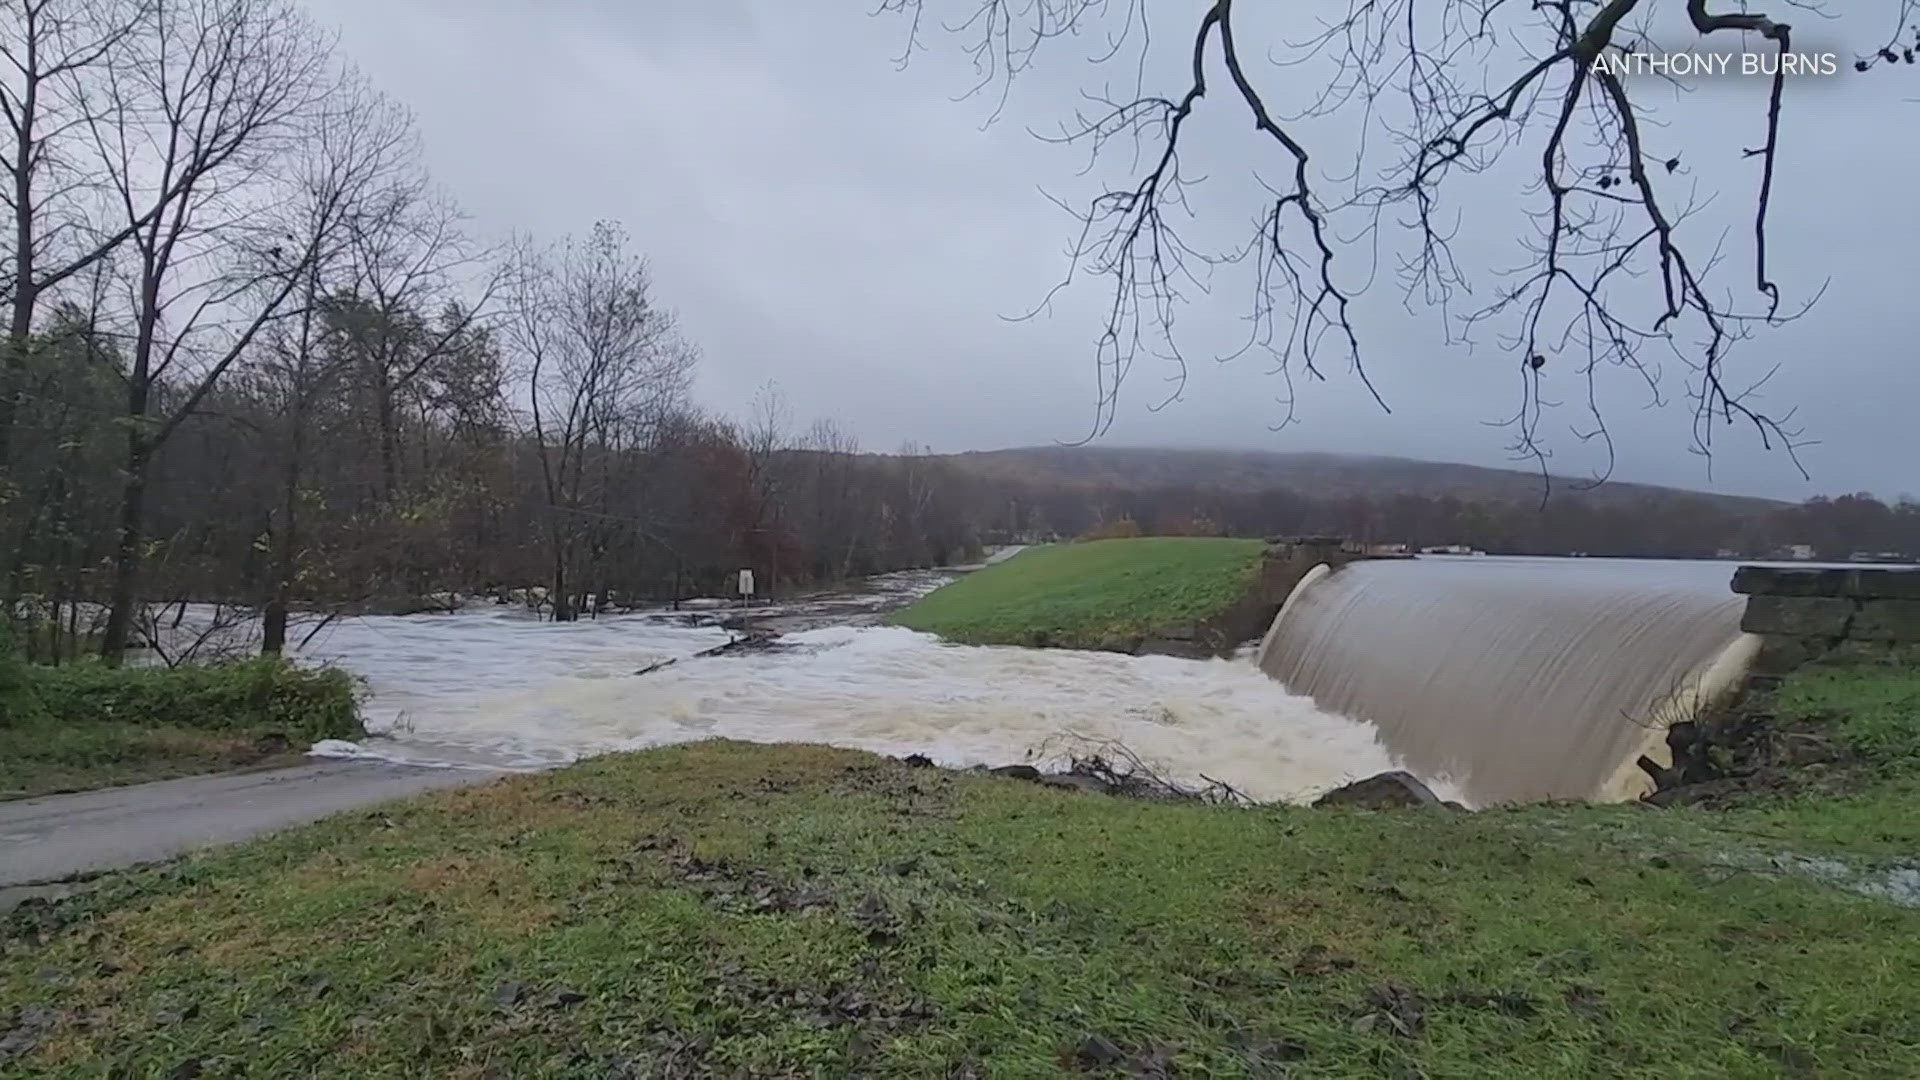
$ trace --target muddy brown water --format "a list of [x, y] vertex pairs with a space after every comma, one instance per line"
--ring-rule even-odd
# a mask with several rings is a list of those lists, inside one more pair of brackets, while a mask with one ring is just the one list
[[1388, 748], [1421, 775], [1447, 776], [1478, 805], [1555, 799], [1630, 799], [1650, 786], [1634, 762], [1642, 752], [1662, 757], [1662, 726], [1689, 711], [1693, 702], [1736, 686], [1759, 643], [1738, 629], [1744, 600], [1729, 590], [1734, 563], [1624, 560], [1432, 557], [1356, 563], [1303, 581], [1269, 633], [1257, 660], [1265, 672], [1328, 711], [1377, 725]]

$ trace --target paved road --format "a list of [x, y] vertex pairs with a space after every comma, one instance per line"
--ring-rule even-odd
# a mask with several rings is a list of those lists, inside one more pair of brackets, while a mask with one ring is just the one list
[[[436, 789], [484, 781], [502, 774], [484, 770], [423, 768], [368, 761], [321, 761], [292, 768], [262, 772], [194, 777], [87, 792], [0, 803], [0, 912], [26, 897], [71, 891], [61, 880], [93, 872], [164, 860], [201, 848], [235, 842], [337, 813]], [[925, 590], [884, 591], [822, 596], [787, 603], [767, 614], [768, 627], [783, 632], [829, 625], [856, 625], [872, 622]], [[922, 573], [949, 577], [980, 568], [971, 566]], [[1018, 547], [997, 551], [986, 563], [999, 561], [1018, 552]]]
[[501, 774], [480, 770], [423, 768], [362, 761], [327, 761], [268, 771], [195, 777], [0, 803], [0, 911], [44, 890], [37, 885], [85, 873], [163, 860], [200, 848], [239, 841], [341, 812], [440, 788], [485, 781]]

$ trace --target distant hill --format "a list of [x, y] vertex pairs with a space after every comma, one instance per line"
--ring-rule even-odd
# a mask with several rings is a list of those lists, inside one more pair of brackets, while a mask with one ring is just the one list
[[[1399, 458], [1321, 453], [1106, 447], [1035, 447], [945, 455], [942, 459], [982, 477], [1061, 485], [1139, 489], [1167, 486], [1195, 486], [1235, 492], [1287, 489], [1320, 498], [1358, 496], [1377, 498], [1403, 494], [1458, 498], [1464, 501], [1537, 502], [1543, 489], [1539, 473]], [[1670, 501], [1705, 502], [1725, 511], [1763, 513], [1786, 504], [1771, 500], [1615, 481], [1588, 488], [1589, 481], [1555, 478], [1552, 489], [1558, 495], [1575, 494], [1598, 506]]]

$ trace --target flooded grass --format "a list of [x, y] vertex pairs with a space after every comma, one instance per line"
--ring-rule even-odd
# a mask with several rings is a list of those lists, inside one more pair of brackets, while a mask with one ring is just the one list
[[850, 750], [709, 742], [612, 757], [345, 817], [165, 869], [108, 877], [91, 895], [14, 912], [0, 944], [0, 1073], [476, 1075], [1052, 1075], [1603, 1076], [1914, 1075], [1920, 1064], [1920, 912], [1801, 876], [1727, 872], [1706, 848], [1653, 854], [1668, 837], [1710, 828], [1705, 815], [1565, 807], [1464, 814], [1216, 808], [1131, 802], [991, 777], [917, 768]]

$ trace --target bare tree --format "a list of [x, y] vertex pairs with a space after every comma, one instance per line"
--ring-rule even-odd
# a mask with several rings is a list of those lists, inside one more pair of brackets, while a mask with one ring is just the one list
[[[1098, 345], [1100, 388], [1092, 434], [1109, 428], [1121, 384], [1138, 357], [1167, 359], [1176, 398], [1188, 372], [1174, 317], [1193, 292], [1222, 288], [1217, 272], [1238, 271], [1251, 295], [1249, 338], [1220, 358], [1263, 352], [1284, 381], [1282, 426], [1293, 418], [1295, 374], [1319, 380], [1329, 362], [1346, 361], [1371, 392], [1354, 305], [1383, 262], [1397, 271], [1409, 306], [1438, 309], [1450, 342], [1490, 332], [1516, 368], [1523, 395], [1511, 418], [1516, 452], [1546, 462], [1541, 417], [1554, 403], [1548, 379], [1566, 373], [1554, 393], [1578, 394], [1588, 416], [1574, 434], [1604, 443], [1609, 472], [1613, 449], [1594, 384], [1606, 370], [1624, 371], [1662, 401], [1658, 357], [1673, 356], [1688, 367], [1695, 450], [1710, 455], [1715, 427], [1739, 423], [1791, 456], [1799, 440], [1789, 412], [1768, 411], [1752, 393], [1767, 376], [1739, 378], [1727, 359], [1737, 341], [1803, 313], [1811, 299], [1786, 300], [1769, 256], [1769, 222], [1783, 139], [1783, 103], [1797, 74], [1819, 71], [1782, 13], [1839, 18], [1839, 7], [1812, 0], [1716, 4], [1709, 0], [1339, 0], [1280, 6], [1208, 0], [1177, 38], [1185, 80], [1163, 92], [1148, 87], [1155, 28], [1146, 0], [951, 0], [880, 0], [878, 12], [904, 15], [910, 25], [904, 63], [935, 24], [962, 37], [986, 91], [1001, 95], [1050, 43], [1092, 41], [1092, 62], [1111, 65], [1124, 89], [1097, 88], [1056, 140], [1085, 147], [1098, 163], [1117, 141], [1131, 145], [1125, 181], [1069, 208], [1079, 221], [1069, 274], [1105, 277], [1111, 292]], [[1699, 123], [1702, 107], [1666, 78], [1629, 79], [1614, 61], [1630, 53], [1719, 50], [1723, 42], [1758, 52], [1750, 141], [1735, 154], [1693, 146], [1659, 109]], [[1249, 171], [1263, 193], [1236, 239], [1216, 246], [1189, 227], [1202, 177], [1186, 169], [1197, 115], [1217, 97], [1257, 134]], [[1520, 191], [1535, 228], [1523, 237], [1520, 263], [1476, 269], [1459, 256], [1464, 206], [1455, 196], [1479, 177], [1482, 207]], [[1915, 60], [1917, 0], [1884, 0], [1835, 24], [1867, 38], [1837, 65], [1842, 76]], [[1723, 234], [1742, 217], [1745, 251], [1723, 249]], [[1314, 143], [1353, 149], [1329, 169]], [[1490, 298], [1467, 301], [1475, 282], [1491, 278]]]
[[783, 514], [791, 479], [788, 475], [791, 410], [777, 382], [769, 381], [756, 392], [740, 436], [746, 455], [748, 496], [745, 543], [751, 558], [760, 564], [764, 580], [761, 591], [772, 596], [782, 581], [780, 550], [783, 538]]
[[[343, 371], [342, 350], [328, 347], [329, 312], [334, 290], [351, 287], [355, 277], [355, 238], [365, 217], [387, 213], [396, 192], [412, 187], [417, 146], [407, 114], [356, 78], [337, 88], [314, 117], [297, 159], [295, 200], [288, 209], [287, 233], [305, 250], [290, 315], [269, 325], [263, 335], [260, 366], [280, 420], [279, 501], [272, 518], [270, 589], [263, 613], [262, 652], [277, 655], [285, 646], [290, 604], [301, 565], [303, 477], [311, 434], [311, 414], [320, 396], [337, 390]], [[280, 284], [269, 277], [260, 286], [271, 291]]]
[[929, 466], [930, 453], [917, 442], [909, 440], [898, 449], [894, 463], [898, 479], [898, 489], [893, 512], [898, 541], [902, 546], [902, 560], [905, 565], [918, 566], [938, 565], [945, 561], [941, 544], [930, 537], [929, 514], [933, 507], [941, 478], [937, 469]]
[[590, 543], [595, 524], [614, 517], [633, 524], [637, 508], [612, 509], [605, 498], [611, 486], [607, 470], [631, 430], [655, 425], [683, 404], [697, 356], [679, 336], [671, 313], [653, 303], [646, 263], [626, 250], [626, 235], [617, 225], [602, 222], [584, 243], [569, 243], [555, 255], [530, 255], [518, 278], [514, 315], [508, 337], [527, 369], [532, 435], [542, 474], [550, 559], [552, 616], [557, 621], [571, 621], [579, 615], [573, 592], [583, 547]]
[[125, 241], [144, 219], [140, 214], [114, 228], [101, 221], [95, 199], [97, 177], [85, 166], [83, 148], [89, 118], [85, 88], [129, 37], [143, 29], [151, 10], [142, 0], [7, 0], [0, 8], [0, 113], [13, 144], [0, 160], [6, 175], [0, 194], [10, 220], [11, 253], [0, 279], [8, 306], [8, 334], [0, 371], [0, 468], [7, 464], [20, 389], [17, 384], [42, 299], [70, 278], [87, 271]]
[[[15, 386], [25, 407], [15, 416], [17, 453], [10, 462], [12, 480], [0, 504], [0, 609], [43, 624], [44, 638], [28, 633], [29, 644], [44, 658], [59, 661], [64, 647], [70, 658], [78, 656], [78, 632], [90, 569], [97, 564], [111, 519], [112, 489], [95, 481], [113, 474], [120, 432], [113, 422], [116, 392], [114, 342], [97, 335], [98, 296], [86, 304], [62, 301], [41, 324], [25, 365], [17, 369]], [[95, 609], [85, 604], [89, 628]], [[60, 618], [63, 605], [69, 617], [65, 626]]]
[[861, 493], [857, 486], [858, 470], [854, 461], [859, 449], [858, 439], [829, 418], [815, 421], [802, 444], [808, 465], [799, 513], [806, 515], [815, 553], [815, 576], [845, 579], [855, 576], [854, 559], [870, 528]]
[[404, 411], [420, 402], [422, 388], [444, 364], [460, 355], [473, 334], [489, 329], [498, 317], [497, 302], [504, 298], [506, 261], [499, 251], [474, 243], [465, 231], [462, 213], [420, 173], [411, 183], [395, 186], [382, 208], [355, 219], [353, 242], [360, 270], [354, 309], [341, 314], [352, 324], [358, 388], [370, 397], [375, 412], [381, 498], [394, 499], [401, 485], [401, 428]]
[[[295, 188], [284, 167], [329, 90], [328, 47], [293, 9], [275, 0], [162, 0], [151, 21], [127, 43], [85, 111], [92, 141], [125, 222], [133, 227], [123, 255], [130, 294], [131, 347], [126, 382], [126, 457], [109, 613], [100, 641], [104, 659], [116, 663], [128, 643], [145, 536], [147, 486], [154, 453], [196, 409], [301, 284], [326, 237], [293, 235], [273, 211]], [[165, 379], [182, 390], [159, 415], [154, 414], [155, 391]]]

